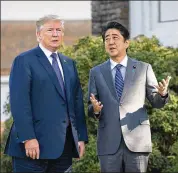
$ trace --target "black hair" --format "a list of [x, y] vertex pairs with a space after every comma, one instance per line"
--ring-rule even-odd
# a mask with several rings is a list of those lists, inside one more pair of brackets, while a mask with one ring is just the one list
[[106, 26], [103, 27], [102, 32], [102, 38], [104, 43], [105, 39], [105, 34], [108, 29], [115, 29], [119, 30], [122, 36], [124, 37], [125, 41], [129, 39], [130, 38], [130, 34], [126, 27], [125, 27], [121, 24], [115, 21], [110, 21], [112, 22], [108, 22], [106, 25]]

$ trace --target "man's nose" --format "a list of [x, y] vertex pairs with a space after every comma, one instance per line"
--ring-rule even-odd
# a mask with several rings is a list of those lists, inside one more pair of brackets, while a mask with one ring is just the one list
[[59, 34], [57, 30], [53, 30], [52, 35], [54, 36], [58, 36]]
[[109, 44], [114, 44], [114, 39], [112, 38], [109, 39]]

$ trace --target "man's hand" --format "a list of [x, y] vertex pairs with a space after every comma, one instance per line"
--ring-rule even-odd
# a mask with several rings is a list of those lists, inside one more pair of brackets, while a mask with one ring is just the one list
[[25, 141], [24, 146], [25, 144], [26, 156], [29, 157], [33, 159], [39, 159], [40, 152], [39, 148], [39, 144], [37, 140], [36, 139], [33, 139]]
[[79, 149], [79, 159], [76, 160], [78, 160], [82, 158], [85, 152], [85, 143], [83, 141], [79, 141], [78, 143]]
[[99, 113], [101, 110], [103, 106], [100, 101], [98, 102], [99, 101], [95, 98], [94, 94], [91, 93], [91, 95], [90, 100], [93, 106], [94, 112], [95, 113]]
[[171, 76], [167, 76], [166, 80], [164, 79], [163, 78], [161, 83], [160, 81], [158, 86], [154, 86], [158, 89], [158, 93], [162, 96], [165, 96], [167, 94], [168, 90], [169, 82], [171, 78]]

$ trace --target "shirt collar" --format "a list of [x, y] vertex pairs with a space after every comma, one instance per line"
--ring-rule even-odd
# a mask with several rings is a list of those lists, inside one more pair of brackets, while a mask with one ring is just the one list
[[[119, 63], [125, 67], [127, 67], [127, 63], [128, 59], [127, 54], [122, 61]], [[110, 58], [111, 68], [111, 70], [115, 68], [115, 67], [118, 63], [114, 61]]]
[[55, 54], [59, 53], [57, 51], [53, 52], [52, 52], [47, 49], [40, 43], [39, 42], [39, 46], [47, 57], [50, 57], [52, 53], [57, 53]]

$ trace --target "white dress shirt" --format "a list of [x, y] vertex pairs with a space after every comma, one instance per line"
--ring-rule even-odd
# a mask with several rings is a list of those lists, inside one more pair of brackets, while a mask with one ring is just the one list
[[62, 66], [58, 56], [58, 52], [56, 51], [57, 52], [52, 52], [47, 49], [40, 43], [39, 42], [39, 46], [42, 50], [46, 56], [52, 66], [52, 62], [53, 58], [51, 56], [52, 53], [56, 53], [57, 55], [57, 62], [62, 75], [63, 80], [64, 82], [64, 76]]
[[[119, 63], [123, 66], [120, 68], [120, 70], [124, 81], [125, 77], [127, 64], [128, 59], [127, 54], [122, 61]], [[110, 58], [111, 67], [111, 71], [113, 78], [114, 82], [115, 81], [116, 67], [116, 66], [118, 63], [114, 61]]]

